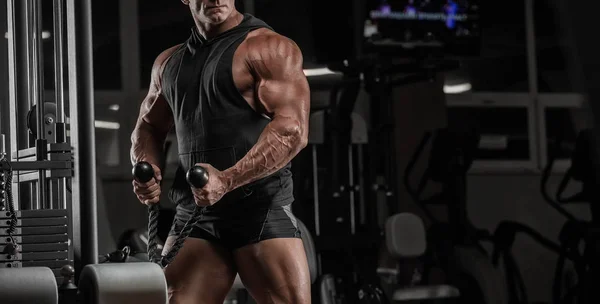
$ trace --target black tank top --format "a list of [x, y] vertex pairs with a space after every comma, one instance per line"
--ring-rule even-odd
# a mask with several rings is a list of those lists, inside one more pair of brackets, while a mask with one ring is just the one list
[[[233, 56], [237, 48], [245, 39], [248, 33], [259, 28], [271, 28], [264, 22], [246, 13], [241, 24], [209, 40], [200, 35], [194, 26], [190, 38], [176, 50], [165, 64], [162, 76], [162, 85], [163, 93], [171, 108], [174, 116], [180, 164], [173, 184], [169, 194], [170, 200], [186, 209], [193, 208], [193, 195], [185, 179], [185, 173], [194, 163], [208, 163], [220, 170], [225, 170], [235, 165], [256, 143], [260, 135], [270, 119], [256, 112], [240, 94], [233, 80], [232, 69]], [[286, 205], [293, 201], [293, 185], [290, 163], [283, 168], [267, 177], [239, 188], [227, 194], [213, 208], [217, 208], [232, 204], [245, 204], [252, 203], [270, 207]]]

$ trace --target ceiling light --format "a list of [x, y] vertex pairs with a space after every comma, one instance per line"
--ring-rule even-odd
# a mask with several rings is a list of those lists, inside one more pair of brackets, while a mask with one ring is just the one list
[[467, 92], [471, 90], [473, 86], [469, 83], [462, 83], [460, 84], [448, 85], [444, 85], [443, 88], [445, 94], [458, 94]]

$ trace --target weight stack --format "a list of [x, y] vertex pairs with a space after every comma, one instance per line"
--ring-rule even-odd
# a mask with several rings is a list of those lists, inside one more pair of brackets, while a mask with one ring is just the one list
[[10, 213], [6, 211], [0, 211], [0, 268], [46, 267], [50, 268], [54, 274], [59, 285], [62, 283], [62, 277], [60, 271], [63, 266], [68, 264], [73, 265], [72, 256], [72, 250], [69, 244], [68, 229], [68, 214], [67, 210], [54, 209], [56, 210], [29, 210], [17, 211], [17, 222], [16, 229], [13, 236], [19, 247], [17, 255], [10, 255], [6, 253], [7, 244], [10, 244], [10, 237], [7, 232], [10, 224]]

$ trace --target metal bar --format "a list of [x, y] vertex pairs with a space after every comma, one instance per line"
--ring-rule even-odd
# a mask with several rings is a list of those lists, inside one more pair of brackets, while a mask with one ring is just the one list
[[0, 134], [0, 160], [4, 159], [7, 155], [6, 148], [6, 143], [5, 145], [6, 139], [4, 134]]
[[41, 170], [65, 169], [73, 169], [73, 164], [69, 161], [52, 161], [49, 160], [45, 161], [25, 161], [13, 162], [10, 164], [13, 171], [20, 171]]
[[[8, 134], [9, 126], [9, 117], [5, 114], [9, 113], [8, 94], [8, 73], [4, 71], [8, 71], [8, 62], [7, 60], [8, 56], [7, 51], [8, 53], [8, 39], [0, 39], [0, 71], [3, 71], [0, 75], [0, 133], [4, 134]], [[0, 16], [7, 16], [7, 1], [0, 2]], [[4, 18], [0, 18], [4, 22], [0, 22], [0, 33], [8, 33], [7, 25]]]
[[44, 261], [23, 261], [22, 264], [23, 267], [40, 267], [59, 268], [63, 266], [68, 264], [72, 264], [70, 260], [59, 260], [53, 261], [48, 260]]
[[[62, 153], [66, 153], [71, 152], [71, 148], [69, 144], [67, 143], [61, 143], [57, 144], [49, 144], [46, 150], [50, 153], [55, 153], [53, 152]], [[37, 152], [35, 148], [27, 148], [29, 149], [24, 149], [13, 152], [13, 159], [22, 159], [26, 158], [31, 157], [35, 158]]]
[[[64, 18], [63, 14], [64, 6], [64, 0], [54, 0], [53, 12], [54, 26], [54, 57], [55, 79], [55, 101], [57, 105], [56, 120], [57, 123], [65, 123], [64, 114], [64, 64], [63, 60], [64, 56], [64, 51], [63, 46], [64, 40], [63, 35], [64, 27], [63, 29]], [[62, 142], [65, 138], [59, 139], [57, 135], [57, 142]]]
[[38, 139], [42, 139], [44, 136], [44, 123], [43, 119], [45, 114], [43, 104], [44, 103], [43, 96], [44, 89], [43, 78], [43, 53], [42, 30], [42, 11], [41, 0], [30, 0], [28, 15], [31, 23], [32, 35], [32, 40], [30, 41], [32, 50], [31, 57], [31, 85], [30, 89], [33, 93], [31, 97], [32, 104], [36, 105], [37, 123], [36, 130]]
[[364, 226], [366, 223], [366, 202], [365, 193], [366, 189], [365, 184], [364, 158], [363, 145], [358, 143], [358, 165], [359, 187], [359, 206], [360, 224]]
[[[53, 12], [54, 26], [54, 57], [55, 79], [55, 101], [57, 106], [56, 121], [56, 143], [66, 142], [64, 86], [64, 39], [63, 35], [64, 27], [64, 0], [54, 0]], [[52, 209], [67, 209], [67, 186], [66, 188], [67, 180], [61, 177], [56, 183], [55, 187], [53, 187], [53, 203], [51, 206]]]
[[316, 144], [312, 144], [312, 161], [313, 183], [313, 194], [314, 210], [315, 232], [316, 236], [320, 236], [320, 216], [319, 193], [318, 169], [317, 152], [317, 148]]
[[530, 134], [529, 146], [532, 160], [537, 164], [540, 169], [543, 167], [542, 163], [545, 163], [546, 158], [545, 151], [545, 135], [544, 125], [539, 122], [545, 118], [540, 116], [540, 108], [538, 100], [538, 91], [536, 46], [535, 25], [534, 20], [535, 16], [534, 5], [534, 0], [525, 0], [525, 12], [524, 16], [526, 29], [526, 38], [527, 62], [530, 104], [532, 104], [534, 108], [528, 107], [529, 111], [533, 110], [529, 117], [534, 119], [529, 121], [529, 136]]
[[[47, 244], [22, 244], [20, 247], [20, 252], [26, 253], [31, 252], [44, 252], [63, 251], [67, 251], [68, 249], [68, 244], [66, 243], [51, 243]], [[1, 243], [0, 246], [0, 252], [4, 251], [3, 250]]]
[[348, 154], [348, 170], [349, 177], [348, 175], [349, 190], [348, 188], [349, 194], [350, 221], [351, 234], [354, 235], [356, 232], [356, 223], [355, 200], [355, 192], [356, 186], [354, 183], [354, 159], [353, 148], [352, 144], [349, 144], [347, 152]]
[[[29, 0], [28, 13], [32, 35], [31, 46], [31, 68], [30, 82], [32, 85], [30, 88], [33, 93], [31, 97], [31, 103], [36, 106], [36, 126], [37, 138], [36, 142], [37, 154], [37, 160], [42, 161], [46, 159], [46, 148], [44, 123], [44, 105], [43, 94], [44, 90], [43, 73], [43, 53], [42, 30], [42, 11], [41, 0]], [[37, 209], [48, 208], [46, 194], [48, 193], [47, 189], [46, 170], [39, 170], [39, 179], [37, 183], [37, 199], [33, 208]]]
[[[15, 12], [15, 0], [7, 0], [7, 8], [8, 58], [7, 65], [8, 63], [8, 98], [9, 120], [9, 133], [7, 158], [11, 160], [11, 152], [13, 149], [17, 149], [17, 114], [16, 116], [17, 108], [17, 96], [16, 98], [17, 90], [16, 84], [17, 72], [15, 63], [16, 61], [16, 46], [15, 39], [16, 35]], [[13, 188], [13, 198], [18, 201], [19, 194], [18, 187], [14, 184], [9, 186]], [[15, 208], [18, 209], [19, 204], [15, 204]]]
[[[18, 218], [37, 218], [64, 217], [68, 217], [66, 210], [25, 210], [21, 211], [17, 211], [16, 213]], [[11, 217], [7, 216], [6, 216], [2, 213], [0, 213], [0, 219], [7, 219]]]
[[75, 161], [74, 174], [72, 181], [72, 215], [73, 223], [73, 246], [75, 257], [75, 279], [79, 280], [79, 274], [84, 266], [90, 264], [98, 264], [98, 251], [96, 184], [95, 146], [93, 80], [93, 66], [91, 12], [91, 0], [67, 0], [67, 15], [69, 78], [69, 88], [71, 145], [75, 147], [74, 156]]
[[[14, 235], [33, 235], [54, 234], [63, 234], [68, 232], [68, 226], [53, 226], [51, 227], [19, 227], [15, 229]], [[8, 235], [7, 231], [4, 229], [0, 229], [0, 238]]]
[[[135, 121], [130, 119], [130, 114], [139, 111], [139, 103], [133, 103], [128, 101], [133, 100], [138, 100], [141, 96], [139, 92], [141, 88], [139, 36], [138, 0], [119, 1], [120, 42], [121, 64], [122, 89], [126, 96], [126, 100], [118, 99], [120, 107], [118, 114], [120, 126], [117, 136], [119, 151], [118, 160], [119, 164], [130, 164], [130, 151], [127, 147], [131, 147], [130, 131], [135, 127]], [[121, 168], [125, 169], [129, 166], [120, 166]]]
[[[54, 235], [42, 235], [20, 236], [14, 236], [15, 241], [19, 244], [23, 244], [46, 243], [54, 243], [69, 242], [69, 237], [65, 234], [58, 234]], [[6, 242], [4, 238], [0, 238], [0, 245], [3, 241]]]
[[[20, 174], [17, 176], [12, 178], [18, 180], [18, 182], [23, 183], [37, 181], [39, 176], [36, 172], [32, 172], [30, 173]], [[70, 171], [72, 170], [60, 170], [62, 171], [52, 170], [54, 171], [50, 171], [48, 178], [51, 179], [65, 178], [70, 176]]]
[[22, 261], [35, 260], [47, 260], [66, 259], [67, 252], [57, 251], [59, 252], [43, 252], [21, 253], [15, 254], [13, 259], [5, 260], [3, 256], [0, 256], [0, 263], [10, 261], [19, 261], [24, 260]]
[[365, 14], [364, 10], [365, 6], [364, 0], [352, 0], [353, 7], [352, 8], [353, 28], [353, 32], [354, 54], [355, 58], [361, 57], [363, 52], [364, 28], [365, 18]]
[[19, 25], [16, 29], [15, 36], [18, 46], [15, 50], [19, 55], [15, 57], [18, 73], [16, 74], [15, 85], [18, 91], [16, 98], [16, 112], [11, 114], [17, 115], [16, 122], [17, 122], [16, 129], [17, 134], [16, 141], [17, 145], [12, 146], [13, 150], [29, 148], [30, 144], [29, 140], [30, 136], [27, 125], [27, 116], [31, 106], [31, 93], [30, 89], [33, 84], [30, 81], [30, 74], [32, 69], [30, 57], [31, 51], [32, 30], [29, 21], [30, 17], [28, 1], [15, 1], [15, 7], [18, 11], [17, 20]]
[[[68, 224], [68, 219], [63, 217], [56, 217], [52, 218], [42, 218], [18, 219], [16, 225], [18, 227], [35, 227], [60, 226]], [[6, 228], [10, 226], [11, 222], [7, 221], [3, 222], [0, 222], [0, 228]]]
[[[141, 87], [140, 64], [139, 38], [138, 9], [138, 0], [119, 1], [119, 10], [120, 36], [121, 46], [120, 50], [121, 56], [121, 64], [122, 86], [123, 91], [131, 97], [137, 98]], [[129, 102], [127, 104], [133, 104]]]

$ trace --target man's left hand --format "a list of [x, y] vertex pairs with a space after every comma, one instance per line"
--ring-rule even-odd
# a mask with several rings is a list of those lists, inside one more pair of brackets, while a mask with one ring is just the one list
[[228, 180], [223, 172], [215, 168], [209, 164], [199, 163], [195, 165], [202, 166], [207, 172], [209, 177], [208, 182], [203, 188], [199, 188], [191, 187], [194, 196], [195, 202], [198, 206], [209, 206], [213, 205], [219, 201], [225, 194], [229, 192], [229, 185]]

